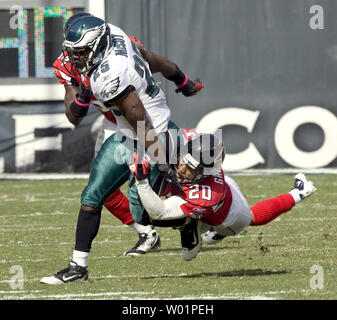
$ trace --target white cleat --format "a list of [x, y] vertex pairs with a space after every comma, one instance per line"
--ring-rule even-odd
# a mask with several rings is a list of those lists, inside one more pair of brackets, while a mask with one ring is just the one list
[[126, 256], [140, 256], [145, 254], [150, 251], [156, 250], [159, 246], [160, 248], [161, 242], [160, 237], [158, 233], [155, 229], [153, 229], [148, 233], [140, 233], [139, 236], [139, 240], [133, 248], [123, 254]]
[[221, 235], [218, 233], [212, 228], [210, 228], [203, 236], [203, 238], [202, 238], [205, 243], [209, 245], [213, 245], [222, 241], [226, 236]]
[[296, 173], [295, 179], [294, 186], [291, 192], [292, 193], [296, 194], [297, 193], [300, 199], [301, 200], [302, 200], [308, 197], [316, 191], [316, 188], [311, 181], [308, 181], [303, 173], [298, 173], [297, 175]]

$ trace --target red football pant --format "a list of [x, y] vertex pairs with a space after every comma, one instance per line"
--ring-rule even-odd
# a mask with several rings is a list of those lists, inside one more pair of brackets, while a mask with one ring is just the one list
[[124, 224], [129, 225], [134, 223], [134, 221], [131, 213], [129, 209], [129, 201], [125, 195], [118, 189], [109, 196], [105, 202], [104, 205], [108, 211], [121, 221]]
[[276, 197], [271, 199], [264, 200], [256, 204], [250, 208], [253, 214], [254, 218], [254, 226], [260, 225], [264, 225], [273, 220], [283, 213], [288, 211], [295, 205], [295, 201], [291, 194], [287, 193]]

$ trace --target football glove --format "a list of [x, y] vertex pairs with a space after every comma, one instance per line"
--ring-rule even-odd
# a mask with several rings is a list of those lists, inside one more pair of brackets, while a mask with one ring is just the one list
[[161, 174], [163, 175], [167, 182], [171, 184], [177, 189], [181, 192], [184, 193], [184, 192], [176, 176], [175, 171], [169, 164], [158, 164], [158, 168]]
[[187, 83], [182, 86], [177, 88], [175, 91], [177, 93], [181, 92], [184, 96], [192, 96], [196, 94], [204, 87], [203, 82], [201, 79], [197, 79], [193, 80], [187, 79]]
[[76, 96], [77, 101], [78, 101], [83, 104], [87, 104], [91, 102], [90, 101], [92, 93], [90, 87], [87, 86], [81, 82], [79, 85], [79, 88], [77, 93]]
[[150, 166], [148, 161], [148, 157], [146, 156], [143, 157], [141, 163], [139, 160], [139, 156], [137, 152], [134, 152], [133, 157], [133, 162], [134, 163], [130, 164], [129, 169], [134, 177], [138, 180], [143, 180], [147, 178], [150, 172]]

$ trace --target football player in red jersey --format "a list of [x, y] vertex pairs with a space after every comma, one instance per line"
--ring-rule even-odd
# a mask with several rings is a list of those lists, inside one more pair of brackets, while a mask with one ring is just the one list
[[183, 259], [189, 261], [196, 257], [201, 247], [201, 233], [205, 232], [203, 239], [205, 243], [210, 244], [217, 243], [227, 236], [234, 236], [249, 226], [263, 225], [273, 220], [283, 213], [290, 210], [295, 204], [311, 195], [316, 189], [311, 181], [307, 180], [304, 174], [300, 173], [295, 176], [295, 183], [293, 189], [288, 193], [280, 195], [274, 198], [261, 201], [250, 207], [237, 184], [232, 178], [225, 176], [221, 167], [225, 156], [225, 149], [220, 140], [213, 134], [198, 134], [189, 130], [189, 136], [180, 152], [178, 165], [176, 169], [176, 175], [182, 187], [183, 193], [173, 186], [169, 185], [172, 197], [163, 200], [153, 191], [147, 178], [151, 169], [145, 157], [141, 163], [136, 162], [130, 169], [135, 176], [138, 192], [144, 207], [151, 218], [155, 220], [160, 219], [164, 220], [177, 219], [187, 215], [191, 220], [186, 226], [180, 229]]
[[[64, 102], [66, 109], [65, 113], [69, 121], [76, 126], [80, 123], [86, 114], [91, 103], [103, 114], [104, 118], [98, 134], [95, 146], [95, 157], [105, 140], [118, 130], [116, 119], [112, 110], [99, 101], [96, 100], [90, 89], [90, 82], [89, 77], [85, 74], [81, 73], [80, 65], [72, 64], [69, 58], [67, 51], [63, 51], [53, 65], [53, 70], [60, 83], [64, 85], [65, 91]], [[144, 226], [135, 222], [129, 209], [129, 202], [119, 189], [109, 196], [104, 205], [107, 209], [123, 223], [133, 228], [138, 232], [140, 240], [137, 242], [136, 246], [127, 252], [130, 255], [138, 255], [143, 254], [160, 245], [160, 238], [157, 232], [151, 226]], [[146, 49], [144, 45], [134, 36], [129, 36], [148, 63], [152, 72], [162, 72], [164, 76], [168, 79], [175, 82], [177, 86], [177, 92], [181, 92], [186, 96], [190, 96], [195, 94], [203, 88], [203, 83], [199, 79], [192, 81], [174, 64], [168, 60]], [[65, 34], [70, 26], [76, 19], [86, 16], [92, 16], [88, 13], [78, 13], [69, 18], [65, 25]], [[176, 66], [177, 72], [173, 76], [169, 76], [163, 73], [162, 64], [168, 65], [174, 69]], [[72, 111], [72, 105], [78, 104], [84, 112], [80, 117]]]

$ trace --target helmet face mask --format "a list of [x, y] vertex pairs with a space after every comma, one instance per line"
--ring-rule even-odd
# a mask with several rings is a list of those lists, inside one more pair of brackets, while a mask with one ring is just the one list
[[204, 179], [202, 173], [202, 168], [200, 167], [194, 169], [190, 167], [188, 163], [186, 163], [181, 157], [180, 159], [180, 163], [176, 169], [176, 175], [179, 183], [182, 184], [190, 184], [197, 183]]
[[81, 71], [81, 70], [85, 71], [89, 66], [88, 67], [88, 62], [91, 51], [92, 50], [88, 47], [80, 47], [76, 48], [68, 46], [64, 46], [64, 49], [68, 54], [70, 61], [71, 64]]
[[105, 57], [111, 46], [110, 35], [110, 30], [107, 24], [102, 19], [91, 16], [85, 16], [77, 19], [70, 25], [66, 33], [63, 45], [64, 50], [68, 53], [71, 64], [75, 65], [79, 69], [81, 73], [86, 73], [99, 64]]

